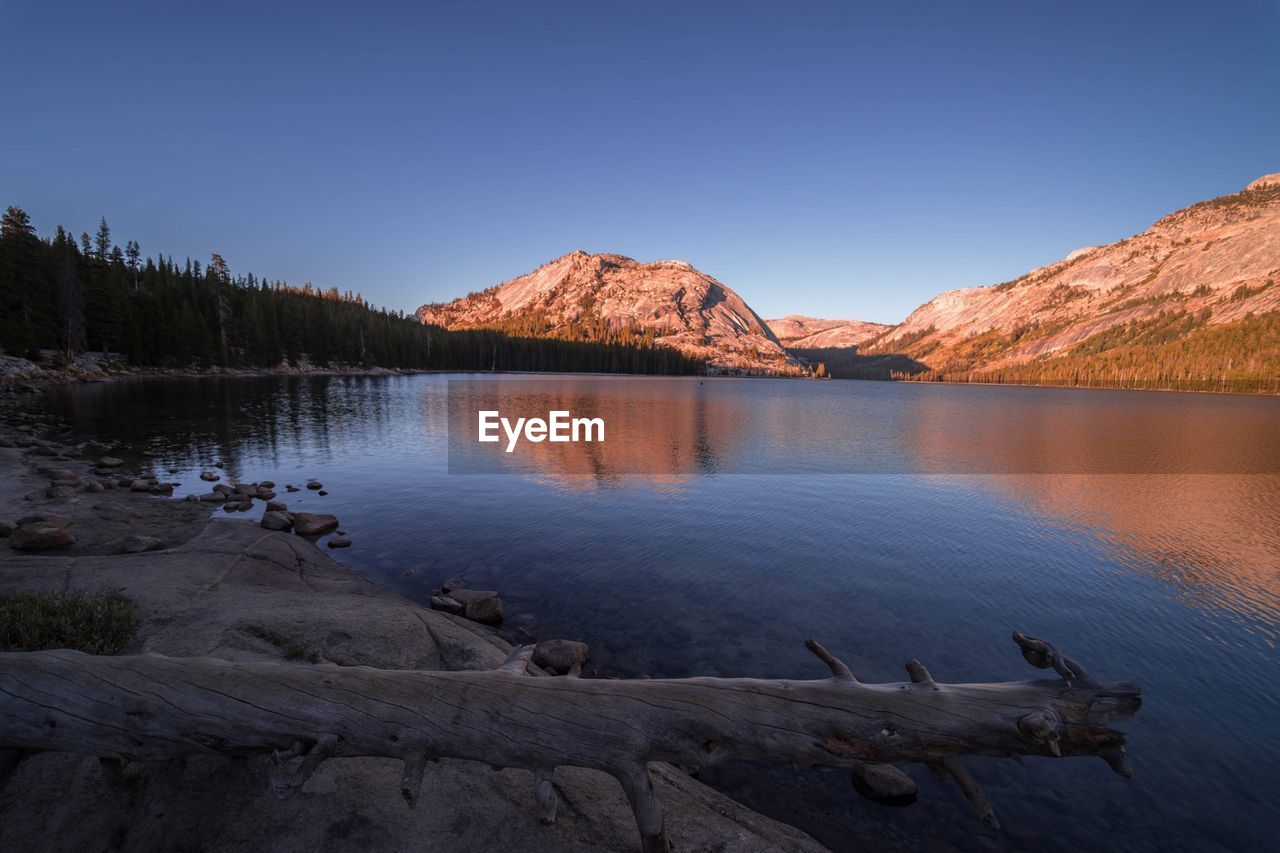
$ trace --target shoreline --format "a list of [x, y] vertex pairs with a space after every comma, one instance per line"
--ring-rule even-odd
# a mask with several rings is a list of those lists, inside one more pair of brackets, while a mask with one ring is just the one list
[[[68, 548], [24, 553], [0, 541], [0, 595], [107, 590], [135, 602], [143, 621], [120, 653], [218, 657], [230, 660], [285, 660], [302, 667], [320, 662], [391, 669], [496, 669], [512, 647], [493, 629], [404, 598], [329, 556], [306, 537], [262, 529], [254, 520], [214, 520], [208, 505], [117, 488], [94, 489], [94, 458], [119, 451], [119, 442], [80, 442], [43, 413], [17, 415], [7, 393], [0, 401], [0, 519], [44, 512], [64, 516], [76, 542]], [[409, 849], [431, 839], [451, 850], [499, 849], [609, 851], [635, 848], [634, 817], [617, 783], [598, 771], [561, 767], [555, 781], [566, 807], [554, 825], [540, 826], [531, 773], [448, 759], [432, 766], [416, 809], [408, 809], [395, 791], [399, 762], [371, 757], [327, 761], [298, 796], [283, 803], [262, 793], [271, 760], [266, 756], [241, 760], [210, 757], [191, 760], [165, 836], [179, 846], [182, 838], [199, 837], [204, 851], [269, 850], [284, 844], [306, 849], [357, 850]], [[34, 846], [51, 850], [110, 850], [137, 817], [131, 797], [109, 796], [96, 758], [46, 752], [26, 760], [0, 796], [0, 848]], [[683, 849], [819, 851], [825, 849], [800, 831], [762, 816], [669, 765], [655, 766], [655, 784], [668, 812], [672, 839]], [[158, 538], [162, 547], [142, 553], [122, 553], [122, 540], [129, 535]], [[141, 464], [115, 468], [120, 474], [142, 475]], [[51, 476], [68, 489], [52, 492]]]
[[[303, 366], [267, 368], [133, 368], [96, 371], [46, 367], [10, 356], [0, 356], [0, 389], [32, 392], [61, 385], [157, 379], [233, 379], [279, 377], [371, 377], [446, 374], [540, 376], [583, 376], [621, 378], [775, 379], [813, 381], [810, 377], [786, 375], [764, 376], [717, 374], [686, 376], [651, 374], [501, 370], [421, 369], [342, 365], [326, 367]], [[1156, 393], [1258, 398], [1280, 397], [1280, 391], [1246, 391], [1053, 384], [1047, 383], [964, 381], [827, 377], [835, 381], [882, 383], [895, 385], [1004, 387], [1064, 390]], [[14, 364], [21, 361], [34, 369], [15, 371]]]

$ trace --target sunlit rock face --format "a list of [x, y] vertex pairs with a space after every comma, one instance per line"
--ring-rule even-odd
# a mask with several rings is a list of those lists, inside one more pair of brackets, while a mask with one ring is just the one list
[[946, 291], [915, 310], [903, 323], [877, 340], [873, 347], [882, 352], [904, 352], [939, 370], [995, 370], [1060, 353], [1100, 333], [1133, 321], [1148, 321], [1176, 311], [1194, 315], [1209, 308], [1209, 326], [1239, 322], [1248, 316], [1280, 310], [1280, 173], [1257, 178], [1239, 193], [1201, 202], [1160, 219], [1146, 231], [1110, 245], [1080, 249], [1061, 260], [1003, 284]]
[[589, 254], [579, 251], [557, 259], [522, 277], [445, 304], [425, 305], [416, 312], [420, 321], [455, 329], [491, 327], [508, 328], [520, 323], [527, 334], [576, 337], [575, 330], [602, 324], [615, 331], [635, 329], [652, 331], [657, 345], [669, 346], [721, 368], [764, 374], [789, 374], [799, 372], [799, 364], [788, 356], [771, 330], [735, 291], [683, 261], [640, 262], [617, 254]]
[[812, 349], [845, 348], [863, 345], [892, 328], [888, 325], [854, 320], [823, 319], [797, 315], [790, 315], [782, 318], [768, 320], [767, 324], [782, 345], [789, 349]]

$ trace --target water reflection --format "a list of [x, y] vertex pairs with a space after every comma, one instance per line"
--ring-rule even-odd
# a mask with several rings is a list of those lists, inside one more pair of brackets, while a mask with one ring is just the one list
[[324, 480], [330, 495], [290, 494], [290, 508], [337, 512], [356, 542], [341, 558], [416, 600], [450, 576], [503, 592], [510, 628], [590, 642], [592, 675], [820, 675], [801, 641], [817, 635], [869, 680], [901, 679], [901, 662], [922, 654], [937, 677], [952, 680], [1028, 677], [1006, 633], [1016, 628], [1057, 640], [1101, 677], [1138, 679], [1148, 700], [1130, 728], [1137, 778], [1127, 783], [1093, 762], [975, 762], [974, 770], [1013, 833], [993, 839], [954, 793], [921, 776], [922, 803], [903, 812], [878, 810], [853, 797], [846, 780], [780, 770], [721, 773], [712, 780], [765, 811], [800, 825], [839, 849], [975, 849], [1262, 849], [1280, 830], [1269, 796], [1280, 784], [1280, 744], [1272, 733], [1280, 683], [1275, 644], [1280, 611], [1280, 400], [1196, 395], [799, 381], [461, 377], [467, 407], [500, 395], [502, 407], [603, 414], [612, 429], [603, 447], [537, 446], [483, 475], [450, 475], [453, 423], [447, 376], [114, 383], [55, 389], [45, 402], [87, 431], [131, 441], [130, 465], [175, 468], [184, 492], [203, 490], [198, 471], [221, 461], [227, 479]]

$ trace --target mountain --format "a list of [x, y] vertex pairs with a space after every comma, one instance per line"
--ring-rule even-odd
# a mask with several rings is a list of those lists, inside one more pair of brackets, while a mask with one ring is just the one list
[[862, 321], [821, 319], [799, 315], [789, 315], [778, 319], [768, 320], [767, 324], [782, 345], [788, 349], [815, 349], [842, 348], [859, 346], [893, 328], [889, 325]]
[[723, 371], [780, 375], [799, 374], [799, 362], [787, 354], [769, 327], [735, 291], [683, 261], [639, 262], [617, 254], [590, 254], [577, 250], [518, 278], [448, 303], [423, 305], [417, 312], [418, 320], [450, 329], [492, 328], [514, 335], [611, 342], [650, 342], [675, 349]]
[[1144, 232], [1109, 245], [1079, 249], [1062, 260], [1002, 284], [946, 291], [915, 310], [905, 321], [861, 350], [867, 356], [894, 354], [914, 360], [919, 379], [1188, 388], [1211, 390], [1280, 390], [1280, 340], [1280, 173], [1259, 178], [1240, 192], [1196, 204], [1162, 218]]

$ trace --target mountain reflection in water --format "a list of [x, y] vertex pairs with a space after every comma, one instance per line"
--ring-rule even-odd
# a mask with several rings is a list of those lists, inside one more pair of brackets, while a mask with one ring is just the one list
[[[1280, 830], [1270, 794], [1280, 787], [1280, 741], [1273, 732], [1280, 695], [1280, 399], [1108, 391], [757, 380], [514, 376], [152, 380], [76, 386], [50, 390], [44, 403], [86, 431], [132, 442], [135, 463], [178, 469], [179, 494], [200, 490], [199, 470], [221, 461], [227, 480], [324, 481], [330, 495], [289, 494], [290, 508], [336, 512], [356, 542], [341, 559], [417, 601], [447, 577], [503, 592], [510, 630], [584, 639], [593, 647], [588, 675], [822, 677], [802, 641], [815, 635], [867, 680], [901, 681], [903, 661], [918, 656], [944, 682], [1033, 677], [1007, 637], [1014, 628], [1052, 639], [1101, 678], [1137, 680], [1144, 688], [1145, 706], [1129, 726], [1134, 780], [1115, 778], [1100, 761], [975, 761], [972, 768], [1009, 831], [992, 837], [952, 789], [909, 767], [922, 789], [920, 804], [904, 810], [879, 809], [854, 795], [844, 775], [733, 766], [706, 771], [703, 778], [767, 813], [799, 825], [836, 849], [1266, 849]], [[499, 407], [604, 416], [609, 430], [604, 445], [523, 445], [517, 453], [475, 457], [457, 446], [476, 426], [457, 419], [461, 397], [473, 402], [496, 397]]]

